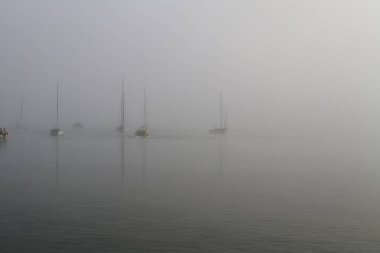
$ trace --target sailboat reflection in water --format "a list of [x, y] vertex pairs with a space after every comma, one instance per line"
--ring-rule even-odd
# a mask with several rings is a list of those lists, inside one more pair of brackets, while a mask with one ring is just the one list
[[224, 153], [224, 147], [225, 141], [224, 136], [220, 136], [220, 138], [218, 138], [218, 152], [219, 168], [219, 176], [222, 176], [223, 172]]
[[120, 169], [121, 175], [120, 173], [121, 181], [121, 186], [124, 187], [125, 183], [124, 179], [125, 175], [125, 162], [126, 158], [125, 147], [125, 136], [124, 132], [120, 132], [120, 165]]
[[3, 149], [5, 149], [7, 144], [7, 139], [5, 138], [0, 138], [0, 150]]
[[147, 141], [146, 139], [142, 139], [141, 141], [142, 147], [141, 146], [142, 150], [142, 176], [143, 184], [146, 185], [147, 181], [147, 177], [146, 160], [146, 141]]
[[59, 138], [56, 138], [55, 141], [55, 181], [57, 188], [59, 185]]

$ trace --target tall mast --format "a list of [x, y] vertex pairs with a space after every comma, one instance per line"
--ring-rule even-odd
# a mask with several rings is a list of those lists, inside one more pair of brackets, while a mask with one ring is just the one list
[[223, 128], [224, 128], [224, 124], [223, 117], [224, 116], [223, 113], [223, 106], [222, 95], [222, 91], [220, 91], [220, 127]]
[[227, 109], [225, 109], [224, 112], [224, 128], [226, 128], [227, 130], [228, 126], [228, 118]]
[[147, 117], [146, 113], [147, 115], [146, 111], [147, 107], [146, 109], [147, 98], [146, 93], [146, 89], [144, 86], [144, 102], [143, 111], [144, 109], [143, 114], [144, 114], [143, 123], [144, 128], [147, 129]]
[[124, 84], [124, 80], [123, 78], [122, 85], [122, 104], [121, 113], [121, 117], [122, 123], [121, 121], [122, 126], [125, 126], [125, 99]]
[[21, 98], [21, 103], [20, 114], [19, 123], [21, 124], [22, 119], [23, 107], [23, 98]]
[[59, 97], [58, 95], [59, 85], [57, 80], [57, 90], [56, 95], [57, 99], [56, 102], [57, 100], [56, 111], [56, 124], [57, 128], [59, 128], [58, 125], [59, 112], [58, 108], [59, 102]]

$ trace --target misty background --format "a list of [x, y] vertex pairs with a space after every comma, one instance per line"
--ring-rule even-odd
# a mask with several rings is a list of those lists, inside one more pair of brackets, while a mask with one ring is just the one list
[[376, 134], [380, 126], [380, 104], [379, 100], [380, 62], [380, 2], [373, 0], [356, 1], [352, 0], [318, 1], [293, 0], [229, 1], [216, 0], [200, 1], [171, 0], [149, 1], [99, 0], [77, 1], [73, 0], [57, 1], [40, 0], [28, 1], [0, 0], [0, 126], [15, 126], [19, 116], [21, 98], [24, 98], [23, 124], [29, 127], [48, 129], [55, 124], [56, 82], [60, 82], [60, 125], [65, 128], [78, 121], [91, 128], [115, 128], [120, 121], [121, 82], [125, 79], [127, 127], [136, 128], [142, 124], [143, 88], [147, 88], [149, 120], [151, 129], [209, 129], [218, 123], [219, 90], [223, 91], [224, 103], [228, 111], [229, 127], [232, 131], [243, 129], [255, 134], [310, 134], [343, 133]]

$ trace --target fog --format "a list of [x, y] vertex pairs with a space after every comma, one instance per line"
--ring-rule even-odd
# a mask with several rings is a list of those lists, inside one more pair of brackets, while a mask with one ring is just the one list
[[179, 0], [140, 1], [108, 0], [26, 1], [0, 0], [0, 126], [14, 127], [19, 117], [20, 99], [24, 98], [23, 125], [48, 129], [55, 123], [56, 83], [60, 82], [60, 125], [65, 128], [78, 121], [91, 128], [116, 128], [120, 121], [121, 82], [125, 79], [127, 127], [135, 128], [142, 124], [143, 88], [147, 88], [149, 125], [153, 129], [209, 129], [218, 123], [219, 90], [223, 91], [224, 105], [228, 109], [229, 127], [232, 132], [243, 129], [255, 134], [328, 134], [346, 133], [375, 134], [379, 128], [380, 60], [380, 2], [373, 0], [326, 0], [316, 1], [292, 0], [228, 1], [224, 0], [192, 1]]

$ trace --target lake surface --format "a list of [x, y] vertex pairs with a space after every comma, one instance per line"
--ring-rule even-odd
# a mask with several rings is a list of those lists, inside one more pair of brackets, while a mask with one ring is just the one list
[[49, 136], [49, 131], [12, 131], [8, 142], [0, 141], [0, 252], [225, 252], [380, 252], [380, 139], [353, 137], [317, 138], [219, 136], [158, 136], [154, 138], [133, 138], [111, 131], [92, 131], [83, 129], [65, 131], [65, 136], [57, 138]]

